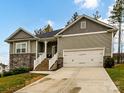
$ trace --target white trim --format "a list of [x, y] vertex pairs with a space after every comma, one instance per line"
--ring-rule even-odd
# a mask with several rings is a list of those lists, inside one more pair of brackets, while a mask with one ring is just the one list
[[113, 57], [113, 36], [114, 38], [113, 34], [114, 35], [112, 31], [112, 36], [111, 47], [111, 57]]
[[34, 71], [35, 69], [38, 65], [42, 63], [45, 58], [45, 53], [44, 53], [37, 58], [36, 59], [35, 61], [34, 59]]
[[38, 41], [36, 39], [36, 60], [38, 57]]
[[51, 51], [52, 55], [52, 58], [54, 56], [56, 51], [55, 52], [56, 48], [55, 50], [56, 46], [54, 45], [50, 46], [52, 47]]
[[105, 47], [98, 47], [94, 48], [85, 48], [73, 49], [63, 49], [63, 58], [64, 56], [64, 52], [67, 51], [78, 51], [83, 50], [81, 51], [86, 50], [84, 51], [89, 50], [103, 50], [103, 58], [105, 55]]
[[10, 39], [16, 34], [20, 31], [22, 31], [30, 35], [35, 38], [37, 37], [35, 36], [29, 32], [25, 30], [26, 29], [19, 27], [21, 28], [19, 28], [6, 39], [5, 41], [8, 41]]
[[64, 37], [77, 36], [86, 35], [97, 34], [108, 33], [107, 31], [99, 31], [101, 32], [96, 32], [84, 33], [75, 34], [63, 35], [59, 35], [63, 37]]
[[58, 33], [54, 36], [56, 36], [63, 32], [74, 24], [84, 17], [85, 18], [86, 18], [97, 23], [110, 28], [112, 29], [116, 29], [116, 28], [110, 25], [98, 20], [93, 19], [93, 18], [86, 15], [83, 15], [81, 16], [76, 20], [66, 27]]
[[63, 32], [74, 24], [79, 21], [82, 17], [79, 17], [79, 18], [66, 27], [60, 31], [60, 32], [55, 35], [56, 36]]
[[58, 58], [58, 53], [54, 54], [54, 55], [49, 61], [49, 70], [53, 70], [50, 68], [54, 65], [52, 64], [56, 64], [55, 63]]
[[11, 42], [18, 41], [22, 41], [33, 40], [37, 40], [39, 38], [26, 38], [24, 39], [17, 39], [9, 40], [5, 40], [5, 42]]
[[[94, 48], [86, 48], [74, 49], [64, 49], [63, 52], [63, 61], [64, 61], [64, 52], [79, 51], [83, 50], [81, 51], [85, 51], [90, 50], [88, 51], [93, 50], [103, 50], [103, 59], [102, 60], [104, 61], [105, 51], [105, 47], [98, 47]], [[104, 66], [104, 62], [103, 63]], [[64, 63], [64, 62], [63, 62], [63, 63]]]
[[45, 52], [44, 50], [45, 56], [46, 59], [47, 57], [47, 43], [49, 42], [45, 41], [44, 40], [45, 48]]
[[31, 43], [29, 39], [28, 44], [28, 53], [31, 53]]
[[53, 37], [45, 38], [39, 38], [39, 41], [55, 41], [56, 39], [54, 36]]
[[84, 48], [72, 49], [63, 49], [63, 52], [68, 51], [73, 51], [86, 50], [102, 50], [100, 49], [105, 50], [105, 47], [97, 47], [95, 48]]
[[23, 52], [17, 53], [17, 45], [20, 44], [25, 44], [26, 46], [25, 45], [26, 49], [24, 53], [27, 53], [28, 52], [27, 43], [28, 42], [16, 42], [15, 45], [15, 53], [18, 54], [23, 54]]
[[87, 24], [86, 21], [81, 21], [80, 24], [80, 29], [86, 29], [87, 28]]
[[94, 48], [85, 48], [73, 49], [63, 49], [63, 58], [64, 56], [64, 52], [67, 51], [78, 51], [83, 50], [81, 51], [86, 50], [84, 51], [89, 50], [103, 50], [103, 58], [105, 55], [105, 47], [98, 47]]
[[13, 41], [13, 47], [12, 45], [13, 49], [13, 55], [15, 52], [15, 43]]

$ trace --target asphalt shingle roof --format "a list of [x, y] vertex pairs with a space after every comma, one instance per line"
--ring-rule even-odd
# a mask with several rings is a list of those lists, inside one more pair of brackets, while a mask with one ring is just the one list
[[62, 30], [63, 29], [60, 29], [56, 30], [49, 32], [44, 33], [38, 36], [40, 38], [47, 38], [52, 37]]

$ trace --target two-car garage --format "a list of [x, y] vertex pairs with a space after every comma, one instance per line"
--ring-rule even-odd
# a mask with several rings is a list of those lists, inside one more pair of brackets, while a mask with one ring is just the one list
[[100, 48], [97, 48], [93, 49], [67, 49], [63, 51], [63, 60], [64, 58], [63, 62], [63, 66], [66, 67], [89, 67], [94, 66], [95, 67], [99, 67], [103, 66], [103, 60], [104, 52], [104, 48], [98, 49]]

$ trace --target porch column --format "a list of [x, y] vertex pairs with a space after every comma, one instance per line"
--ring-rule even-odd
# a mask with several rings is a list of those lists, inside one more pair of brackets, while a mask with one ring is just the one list
[[44, 41], [45, 47], [45, 52], [44, 50], [46, 57], [44, 58], [47, 58], [47, 41]]
[[36, 39], [36, 60], [38, 57], [38, 41]]
[[113, 45], [114, 41], [113, 43], [114, 35], [114, 33], [112, 31], [112, 38], [111, 49], [111, 57], [113, 57], [113, 49], [114, 51], [113, 47], [114, 49]]

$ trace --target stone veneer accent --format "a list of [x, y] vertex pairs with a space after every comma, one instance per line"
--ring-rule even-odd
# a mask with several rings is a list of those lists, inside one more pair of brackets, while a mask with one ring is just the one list
[[21, 67], [30, 67], [28, 68], [33, 69], [33, 66], [35, 58], [36, 58], [35, 53], [28, 53], [24, 54], [10, 54], [10, 69], [13, 69]]
[[59, 57], [57, 61], [57, 69], [61, 68], [62, 66], [63, 68], [63, 57]]
[[62, 66], [63, 68], [63, 57], [59, 57], [58, 60], [56, 60], [55, 64], [50, 68], [52, 72], [53, 71], [54, 71], [61, 68]]

